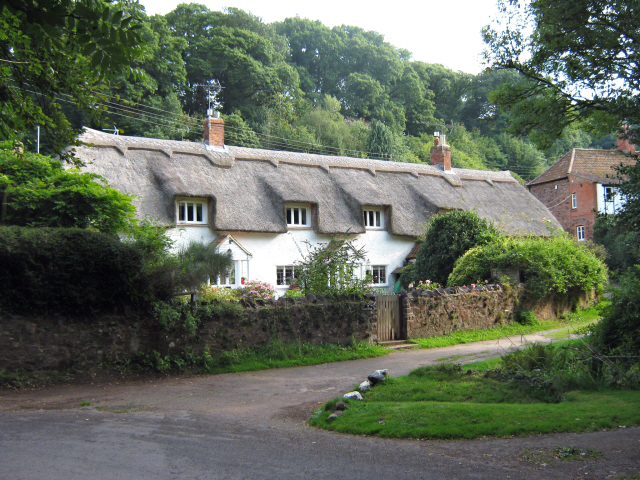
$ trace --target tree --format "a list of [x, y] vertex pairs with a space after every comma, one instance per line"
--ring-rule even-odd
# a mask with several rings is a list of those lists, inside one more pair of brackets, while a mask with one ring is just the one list
[[640, 51], [638, 40], [640, 21], [638, 0], [531, 0], [524, 2], [513, 0], [499, 0], [503, 20], [494, 27], [485, 27], [483, 34], [488, 47], [487, 57], [493, 67], [513, 69], [521, 73], [528, 81], [513, 85], [503, 85], [492, 98], [501, 107], [509, 110], [511, 119], [510, 131], [517, 134], [531, 134], [538, 144], [548, 147], [574, 120], [587, 118], [606, 133], [625, 124], [640, 124]]
[[129, 64], [143, 53], [138, 32], [139, 27], [132, 18], [106, 0], [5, 0], [0, 8], [0, 101], [4, 107], [0, 110], [0, 136], [5, 139], [15, 139], [22, 132], [40, 125], [47, 131], [56, 151], [75, 143], [76, 133], [61, 111], [61, 102], [70, 101], [97, 115], [101, 112], [94, 107], [104, 91], [104, 80], [119, 73], [138, 74]]
[[453, 211], [435, 216], [427, 227], [426, 234], [416, 257], [416, 261], [408, 274], [403, 274], [401, 280], [404, 285], [426, 280], [442, 284], [446, 284], [448, 277], [453, 270], [455, 262], [471, 248], [475, 246], [487, 243], [497, 237], [498, 233], [496, 228], [486, 220], [481, 218], [473, 211]]
[[59, 161], [34, 153], [22, 153], [10, 150], [2, 149], [0, 144], [0, 224], [37, 227], [89, 228], [114, 235], [126, 229], [132, 221], [135, 211], [131, 198], [107, 186], [99, 175], [88, 173], [81, 173], [77, 170], [65, 170]]
[[357, 249], [347, 240], [340, 238], [333, 238], [326, 244], [310, 247], [306, 255], [301, 252], [303, 260], [295, 266], [295, 284], [307, 294], [322, 295], [336, 295], [353, 294], [362, 295], [372, 290], [370, 286], [371, 278], [367, 276], [361, 280], [358, 276], [358, 271], [367, 253], [361, 248]]

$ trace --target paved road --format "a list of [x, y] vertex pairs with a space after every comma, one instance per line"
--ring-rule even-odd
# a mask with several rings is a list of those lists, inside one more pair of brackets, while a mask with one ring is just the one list
[[[443, 357], [466, 355], [459, 360], [470, 361], [500, 354], [509, 347], [534, 338], [521, 337], [439, 349], [402, 351], [380, 358], [296, 368], [111, 385], [63, 386], [31, 392], [0, 392], [0, 479], [319, 479], [364, 478], [368, 479], [577, 478], [611, 478], [640, 471], [640, 429], [628, 428], [612, 432], [450, 442], [381, 439], [334, 434], [310, 428], [305, 422], [318, 405], [349, 390], [375, 368], [388, 368], [396, 376]], [[520, 454], [526, 449], [569, 445], [601, 451], [604, 455], [594, 462], [525, 462]], [[92, 407], [77, 407], [80, 401], [91, 401]]]

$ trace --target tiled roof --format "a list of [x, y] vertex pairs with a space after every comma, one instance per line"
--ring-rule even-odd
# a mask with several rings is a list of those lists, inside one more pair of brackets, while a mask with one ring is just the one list
[[618, 150], [576, 149], [571, 150], [566, 154], [557, 162], [542, 174], [527, 185], [533, 185], [540, 184], [566, 178], [569, 174], [595, 182], [600, 183], [620, 183], [616, 178], [616, 171], [612, 168], [621, 164], [628, 165], [635, 164], [636, 159]]

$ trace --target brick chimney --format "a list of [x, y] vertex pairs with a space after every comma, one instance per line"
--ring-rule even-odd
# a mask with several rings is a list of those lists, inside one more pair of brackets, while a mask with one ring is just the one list
[[203, 121], [204, 131], [204, 142], [206, 145], [224, 147], [224, 120], [220, 116], [219, 111], [214, 111], [213, 116], [209, 116]]
[[434, 137], [434, 146], [430, 148], [431, 165], [436, 166], [442, 170], [447, 171], [451, 171], [451, 147], [448, 145], [446, 145], [446, 138], [443, 134], [441, 137], [437, 136]]
[[617, 140], [617, 149], [622, 151], [628, 154], [635, 154], [635, 145], [631, 143], [628, 138], [623, 138], [627, 132], [628, 128], [625, 124], [623, 127], [623, 133], [618, 135]]

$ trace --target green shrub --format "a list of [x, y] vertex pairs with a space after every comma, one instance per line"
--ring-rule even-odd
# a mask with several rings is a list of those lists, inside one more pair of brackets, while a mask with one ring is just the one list
[[304, 291], [298, 288], [294, 288], [296, 289], [290, 289], [285, 292], [284, 297], [287, 298], [299, 299], [300, 298], [305, 297], [305, 295]]
[[65, 170], [60, 162], [39, 154], [27, 152], [22, 153], [0, 148], [0, 205], [1, 215], [0, 222], [5, 225], [40, 227], [91, 228], [107, 233], [115, 234], [126, 229], [133, 220], [135, 209], [129, 197], [108, 186], [101, 176], [91, 173], [82, 173], [76, 170]]
[[491, 243], [473, 248], [459, 259], [448, 280], [448, 285], [463, 285], [490, 278], [491, 268], [508, 268], [519, 269], [523, 277], [527, 295], [531, 298], [541, 298], [550, 293], [565, 295], [581, 292], [589, 292], [595, 289], [601, 293], [607, 278], [607, 268], [589, 249], [577, 244], [567, 236], [559, 235], [551, 237], [500, 238]]
[[595, 345], [606, 352], [616, 350], [622, 355], [630, 355], [635, 356], [640, 355], [640, 265], [636, 265], [619, 278], [619, 287], [613, 289], [610, 305], [604, 309], [604, 316], [597, 326], [592, 338]]
[[537, 318], [534, 312], [528, 309], [520, 309], [516, 315], [516, 321], [522, 325], [536, 325], [539, 323]]
[[199, 292], [200, 302], [205, 303], [210, 303], [216, 301], [229, 301], [233, 299], [237, 299], [237, 295], [235, 294], [234, 290], [230, 288], [220, 287], [212, 285], [202, 287]]
[[0, 227], [0, 311], [17, 314], [59, 314], [78, 315], [105, 312], [113, 313], [115, 308], [134, 303], [138, 300], [140, 291], [139, 274], [143, 266], [142, 254], [132, 246], [121, 243], [117, 237], [89, 230], [75, 229]]
[[[428, 226], [424, 240], [420, 247], [413, 267], [404, 272], [401, 278], [402, 285], [406, 286], [410, 283], [416, 284], [421, 280], [425, 278], [437, 283], [445, 284], [454, 267], [455, 262], [472, 247], [486, 243], [496, 238], [499, 234], [496, 228], [486, 220], [481, 218], [474, 211], [454, 211], [443, 214], [436, 215]], [[482, 277], [477, 277], [466, 283], [473, 283], [476, 279]]]
[[337, 296], [354, 294], [361, 296], [374, 291], [370, 285], [371, 281], [371, 272], [366, 272], [364, 279], [355, 274], [360, 269], [366, 253], [362, 248], [357, 249], [345, 238], [333, 238], [327, 243], [322, 243], [315, 246], [309, 246], [306, 254], [300, 250], [303, 260], [295, 265], [295, 285], [306, 294]]

